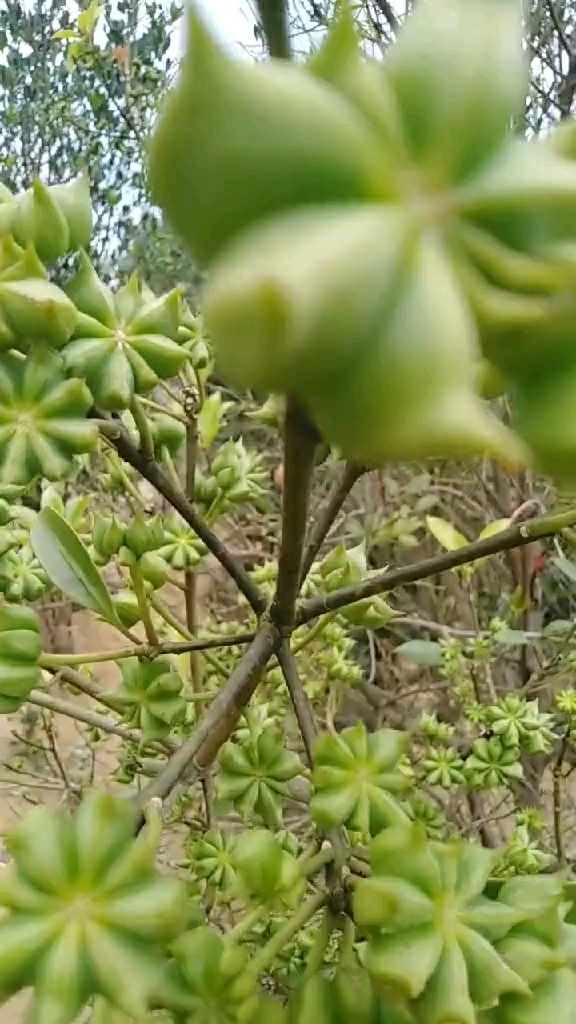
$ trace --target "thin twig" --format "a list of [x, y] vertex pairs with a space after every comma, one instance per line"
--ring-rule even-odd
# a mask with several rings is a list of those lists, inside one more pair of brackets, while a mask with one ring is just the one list
[[289, 942], [305, 925], [328, 900], [329, 894], [323, 890], [314, 894], [304, 903], [298, 909], [268, 941], [266, 945], [260, 949], [250, 962], [248, 970], [251, 976], [255, 977], [264, 970], [272, 965], [277, 956], [287, 947]]
[[144, 626], [146, 636], [149, 646], [154, 647], [158, 647], [159, 641], [153, 621], [145, 587], [145, 583], [138, 562], [135, 562], [130, 568], [130, 578], [133, 590], [136, 596], [140, 618]]
[[153, 645], [142, 643], [129, 647], [121, 648], [107, 652], [93, 652], [74, 654], [42, 654], [40, 661], [41, 666], [50, 670], [86, 664], [117, 661], [133, 657], [151, 660], [162, 655], [171, 654], [177, 655], [194, 651], [199, 652], [212, 649], [229, 647], [251, 643], [255, 636], [255, 632], [247, 632], [234, 635], [181, 641], [163, 641]]
[[99, 430], [112, 444], [122, 459], [134, 468], [171, 504], [198, 536], [235, 582], [255, 612], [259, 615], [265, 610], [266, 602], [263, 596], [243, 568], [231, 556], [220, 538], [206, 525], [182, 490], [178, 489], [154, 459], [150, 459], [134, 445], [124, 427], [116, 420], [103, 421], [99, 419]]
[[[186, 454], [185, 487], [186, 495], [190, 502], [194, 502], [196, 471], [199, 450], [198, 433], [198, 395], [197, 388], [186, 388], [184, 399], [184, 409], [187, 417], [186, 432]], [[185, 570], [184, 579], [185, 610], [187, 627], [191, 635], [195, 635], [197, 631], [197, 572], [190, 567]], [[193, 689], [198, 692], [201, 687], [201, 661], [195, 652], [191, 651], [189, 657], [190, 673]]]
[[365, 598], [391, 591], [400, 586], [412, 583], [495, 554], [528, 544], [535, 540], [554, 535], [576, 523], [576, 509], [567, 512], [535, 519], [512, 526], [489, 538], [472, 543], [455, 551], [445, 552], [415, 564], [376, 574], [358, 584], [342, 588], [325, 595], [321, 595], [302, 602], [297, 612], [296, 621], [298, 626], [322, 614], [340, 609]]
[[48, 714], [43, 714], [43, 723], [48, 741], [51, 754], [57, 769], [62, 779], [65, 789], [69, 793], [75, 788], [70, 783], [65, 767], [58, 750], [55, 736], [53, 726]]
[[314, 466], [314, 458], [319, 438], [317, 430], [297, 403], [289, 398], [286, 412], [284, 458], [284, 481], [282, 507], [282, 528], [276, 593], [271, 610], [271, 618], [281, 631], [288, 631], [294, 625], [295, 605], [300, 586], [302, 560], [311, 483]]
[[[469, 629], [454, 627], [416, 617], [403, 615], [394, 618], [389, 624], [387, 628], [392, 629], [399, 625], [429, 632], [444, 639], [451, 636], [467, 639], [482, 638], [491, 636], [490, 631]], [[542, 640], [542, 632], [529, 630], [523, 632], [527, 640]]]
[[548, 0], [547, 4], [552, 21], [559, 38], [561, 44], [568, 56], [572, 57], [572, 49], [569, 43], [562, 25], [561, 23], [553, 0]]
[[231, 735], [242, 711], [250, 699], [259, 681], [263, 669], [278, 642], [278, 633], [272, 625], [267, 623], [261, 628], [226, 684], [214, 699], [194, 732], [169, 759], [164, 769], [153, 782], [140, 793], [138, 799], [138, 825], [142, 824], [142, 810], [153, 796], [165, 799], [193, 762], [196, 777], [200, 776], [216, 755], [221, 746]]
[[328, 534], [343, 504], [355, 483], [366, 470], [354, 462], [346, 462], [343, 467], [329, 495], [325, 505], [320, 511], [310, 531], [304, 553], [301, 574], [301, 583], [305, 580], [325, 538]]
[[110, 709], [110, 710], [118, 710], [110, 697], [105, 693], [91, 680], [86, 678], [74, 669], [67, 667], [63, 667], [56, 670], [49, 667], [48, 671], [54, 672], [50, 685], [62, 682], [89, 696]]
[[288, 642], [284, 640], [278, 652], [278, 660], [286, 683], [305, 747], [308, 764], [312, 768], [314, 746], [317, 734], [316, 726], [311, 706], [298, 672], [295, 658], [289, 647]]
[[275, 58], [290, 59], [290, 46], [287, 8], [285, 0], [257, 0], [257, 5], [262, 24], [264, 34], [270, 55]]
[[399, 27], [398, 19], [389, 0], [374, 0], [375, 5], [385, 18], [391, 30], [395, 33], [398, 31]]
[[553, 824], [557, 858], [560, 865], [564, 865], [566, 861], [564, 842], [562, 818], [562, 768], [568, 742], [568, 738], [566, 734], [561, 741], [559, 751], [554, 763], [552, 772], [553, 780]]
[[140, 448], [143, 454], [148, 458], [154, 458], [154, 445], [149, 421], [138, 397], [134, 395], [130, 404], [130, 411], [134, 420], [138, 432], [140, 444]]
[[138, 744], [141, 740], [141, 733], [137, 730], [132, 729], [119, 725], [111, 720], [94, 712], [76, 705], [70, 702], [57, 698], [38, 690], [33, 690], [28, 694], [27, 701], [31, 704], [45, 708], [93, 727], [105, 732], [119, 736], [123, 739]]

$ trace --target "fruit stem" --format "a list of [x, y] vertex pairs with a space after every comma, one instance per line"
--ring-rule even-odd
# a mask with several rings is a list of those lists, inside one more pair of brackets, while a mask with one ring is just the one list
[[303, 904], [294, 916], [287, 921], [259, 952], [252, 961], [249, 967], [249, 973], [255, 977], [272, 965], [276, 958], [282, 951], [288, 943], [327, 902], [328, 894], [323, 891], [319, 891]]

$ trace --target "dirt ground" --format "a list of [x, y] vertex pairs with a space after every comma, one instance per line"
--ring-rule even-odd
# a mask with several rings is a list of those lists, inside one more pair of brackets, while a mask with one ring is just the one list
[[[63, 786], [56, 781], [35, 781], [32, 775], [18, 776], [2, 767], [0, 771], [0, 835], [4, 834], [34, 803], [56, 804], [63, 799]], [[111, 627], [98, 621], [89, 613], [79, 612], [73, 615], [70, 628], [72, 648], [75, 652], [112, 650], [118, 647], [118, 632]], [[85, 726], [62, 716], [57, 716], [57, 746], [67, 770], [82, 769], [86, 751], [83, 733]], [[22, 744], [15, 734], [22, 729], [21, 717], [16, 716], [0, 716], [0, 765], [4, 766], [22, 751]], [[116, 763], [115, 754], [119, 741], [115, 736], [98, 745], [96, 755], [95, 776], [101, 789], [110, 786], [110, 778]], [[21, 993], [0, 1007], [0, 1024], [19, 1024], [24, 1018], [29, 993]], [[97, 681], [108, 690], [117, 684], [118, 668], [112, 663], [97, 665]], [[95, 706], [89, 698], [78, 695], [73, 698], [76, 703]]]
[[[33, 721], [42, 710], [28, 705], [25, 712], [9, 716], [0, 716], [0, 863], [7, 860], [1, 837], [35, 804], [56, 805], [66, 800], [66, 791], [62, 779], [47, 774], [45, 757], [31, 745], [39, 739], [33, 728]], [[58, 753], [70, 783], [85, 781], [88, 773], [93, 770], [95, 783], [100, 790], [119, 788], [112, 775], [117, 765], [116, 754], [120, 740], [112, 735], [96, 745], [94, 767], [92, 770], [90, 750], [85, 740], [86, 726], [61, 715], [54, 715], [54, 737]], [[67, 612], [59, 624], [50, 623], [46, 631], [46, 649], [65, 649], [76, 653], [113, 650], [124, 645], [123, 638], [114, 628], [96, 619], [90, 612], [78, 611], [71, 615]], [[0, 1007], [0, 1024], [20, 1024], [24, 1019], [29, 993], [21, 993]], [[119, 668], [112, 662], [94, 665], [94, 678], [101, 688], [108, 691], [119, 683]], [[52, 687], [51, 693], [106, 714], [106, 709], [98, 706], [89, 697]], [[215, 582], [213, 572], [199, 578], [198, 595], [200, 608], [205, 607], [213, 591]], [[174, 612], [182, 611], [180, 594], [174, 587], [166, 587], [162, 598]], [[162, 859], [168, 862], [177, 859], [179, 840], [176, 834], [168, 840], [172, 848], [162, 850]]]

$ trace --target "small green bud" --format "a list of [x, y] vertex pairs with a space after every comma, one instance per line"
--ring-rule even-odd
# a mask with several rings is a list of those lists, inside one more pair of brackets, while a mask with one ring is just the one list
[[127, 628], [132, 628], [136, 623], [140, 621], [140, 613], [137, 599], [134, 593], [128, 590], [123, 590], [112, 596], [112, 601], [118, 617], [123, 625]]
[[139, 563], [140, 570], [144, 580], [152, 585], [153, 589], [159, 589], [165, 584], [168, 573], [168, 568], [166, 563], [162, 557], [155, 551], [147, 551], [141, 557]]
[[95, 550], [99, 555], [107, 560], [112, 556], [117, 554], [124, 543], [125, 530], [123, 524], [121, 524], [113, 517], [99, 517], [95, 519], [92, 537]]
[[162, 546], [164, 539], [164, 532], [161, 518], [156, 516], [147, 520], [139, 513], [125, 531], [125, 545], [137, 558], [141, 558], [144, 553], [155, 550]]

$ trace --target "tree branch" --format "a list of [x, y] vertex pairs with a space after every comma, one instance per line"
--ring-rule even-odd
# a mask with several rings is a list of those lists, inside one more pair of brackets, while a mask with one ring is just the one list
[[346, 462], [332, 488], [325, 505], [320, 511], [310, 531], [304, 553], [301, 575], [301, 584], [305, 580], [318, 553], [324, 540], [328, 534], [343, 504], [355, 483], [366, 470], [354, 462]]
[[399, 22], [395, 13], [389, 0], [374, 0], [375, 5], [386, 20], [391, 30], [395, 33], [397, 33], [399, 26]]
[[264, 34], [270, 55], [276, 58], [290, 59], [290, 44], [287, 12], [285, 0], [257, 0], [257, 5], [262, 24]]
[[572, 54], [572, 49], [568, 41], [553, 0], [548, 0], [547, 4], [552, 21], [559, 38], [561, 44], [570, 59]]
[[83, 708], [72, 703], [50, 695], [38, 690], [32, 690], [26, 698], [28, 702], [66, 716], [108, 733], [116, 735], [131, 742], [140, 743], [142, 736], [139, 730], [131, 729], [118, 724], [110, 719], [88, 709]]
[[118, 712], [118, 707], [110, 696], [99, 688], [95, 683], [88, 679], [71, 667], [63, 667], [47, 669], [55, 674], [52, 682], [60, 681], [80, 692], [90, 697], [103, 705], [113, 711]]
[[[186, 432], [186, 452], [185, 493], [190, 502], [194, 502], [196, 471], [199, 447], [197, 413], [198, 415], [198, 394], [196, 389], [189, 388], [186, 392], [184, 398], [184, 409], [187, 417]], [[197, 572], [190, 567], [185, 570], [184, 577], [184, 585], [186, 624], [189, 631], [193, 636], [197, 631]], [[191, 650], [189, 658], [190, 674], [194, 690], [199, 691], [201, 687], [202, 668], [200, 660], [195, 652]]]
[[365, 598], [388, 592], [402, 585], [406, 585], [501, 552], [526, 545], [537, 539], [557, 534], [576, 523], [576, 508], [567, 512], [519, 523], [489, 538], [472, 543], [455, 551], [445, 552], [415, 564], [376, 574], [358, 584], [338, 589], [329, 594], [318, 596], [303, 602], [297, 610], [296, 623], [300, 625], [327, 612], [335, 611]]
[[143, 643], [110, 651], [73, 654], [42, 654], [39, 663], [41, 667], [49, 669], [57, 669], [61, 667], [117, 661], [135, 657], [151, 660], [162, 655], [169, 654], [177, 655], [192, 652], [199, 652], [212, 649], [224, 648], [252, 642], [255, 636], [255, 632], [247, 632], [226, 637], [219, 637], [178, 641], [165, 641], [154, 644]]
[[564, 867], [566, 860], [562, 815], [562, 768], [568, 744], [568, 737], [566, 733], [561, 740], [559, 750], [555, 759], [552, 773], [553, 779], [553, 817], [554, 833], [557, 857], [559, 864]]
[[284, 480], [282, 510], [282, 528], [276, 593], [270, 614], [273, 621], [281, 631], [290, 630], [294, 623], [295, 605], [300, 586], [301, 568], [311, 483], [314, 466], [314, 458], [319, 438], [317, 431], [301, 408], [293, 399], [288, 399], [285, 424], [284, 469]]
[[277, 655], [280, 666], [287, 686], [303, 740], [309, 766], [313, 766], [313, 752], [317, 731], [311, 706], [298, 672], [295, 659], [287, 641], [283, 641]]
[[132, 466], [179, 512], [182, 517], [200, 538], [209, 550], [233, 579], [257, 615], [263, 614], [267, 602], [243, 568], [233, 559], [220, 539], [202, 520], [182, 490], [178, 489], [156, 462], [148, 457], [134, 445], [122, 425], [113, 420], [103, 421], [99, 416], [99, 430], [109, 440], [123, 460]]
[[143, 823], [143, 809], [152, 797], [166, 798], [189, 767], [193, 762], [196, 778], [211, 763], [222, 745], [229, 739], [244, 708], [249, 701], [260, 679], [262, 671], [272, 654], [279, 640], [277, 630], [268, 622], [261, 628], [226, 684], [214, 699], [195, 731], [169, 759], [164, 769], [153, 782], [140, 793], [137, 799], [138, 815], [137, 828]]

